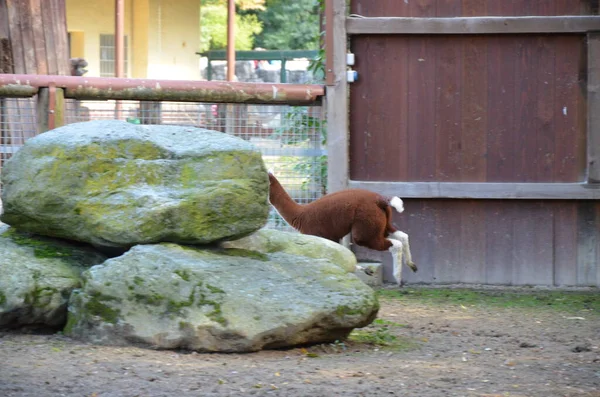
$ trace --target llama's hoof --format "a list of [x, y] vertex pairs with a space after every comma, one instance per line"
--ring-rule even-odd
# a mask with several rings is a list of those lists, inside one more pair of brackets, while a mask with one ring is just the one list
[[407, 263], [407, 266], [409, 266], [413, 272], [417, 272], [418, 269], [414, 262], [411, 262]]

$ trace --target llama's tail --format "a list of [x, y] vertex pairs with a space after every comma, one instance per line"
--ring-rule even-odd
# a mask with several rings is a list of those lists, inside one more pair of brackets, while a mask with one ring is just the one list
[[387, 211], [387, 208], [392, 207], [399, 213], [402, 213], [404, 210], [403, 200], [396, 196], [395, 196], [390, 199], [390, 198], [382, 196], [379, 196], [377, 200], [377, 204], [382, 210]]
[[402, 213], [404, 210], [403, 200], [396, 196], [395, 196], [390, 200], [389, 204], [393, 207], [395, 208], [398, 213]]
[[390, 234], [398, 230], [392, 225], [392, 218], [393, 216], [392, 211], [393, 207], [398, 213], [402, 213], [404, 210], [403, 201], [399, 197], [395, 196], [391, 198], [380, 196], [377, 201], [377, 205], [385, 212], [386, 216], [386, 233]]

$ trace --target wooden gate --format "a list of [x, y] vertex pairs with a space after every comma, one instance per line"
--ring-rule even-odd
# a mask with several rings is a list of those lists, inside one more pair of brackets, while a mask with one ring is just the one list
[[[394, 218], [395, 225], [410, 234], [413, 254], [420, 271], [413, 275], [405, 268], [406, 282], [556, 285], [600, 285], [600, 45], [598, 0], [352, 0], [348, 11], [343, 0], [332, 0], [334, 43], [331, 71], [335, 77], [328, 93], [330, 119], [339, 121], [333, 129], [330, 121], [330, 186], [333, 191], [345, 187], [359, 187], [405, 198], [406, 213]], [[350, 37], [348, 50], [355, 54], [358, 82], [344, 84], [346, 37]], [[390, 255], [359, 249], [355, 249], [360, 259], [384, 260], [387, 278], [390, 282]], [[349, 89], [348, 135], [344, 132], [344, 99]]]

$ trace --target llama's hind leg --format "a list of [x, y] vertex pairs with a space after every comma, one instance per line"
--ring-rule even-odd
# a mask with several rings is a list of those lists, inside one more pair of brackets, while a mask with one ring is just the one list
[[406, 262], [407, 266], [411, 268], [413, 272], [417, 272], [417, 267], [412, 260], [412, 256], [409, 243], [409, 238], [407, 234], [401, 231], [396, 230], [388, 236], [389, 238], [401, 241], [405, 258], [406, 258]]
[[388, 250], [392, 253], [393, 265], [393, 274], [398, 285], [402, 285], [401, 278], [402, 254], [402, 242], [398, 240], [385, 237], [385, 222], [366, 222], [364, 223], [356, 223], [352, 229], [352, 235], [354, 242], [358, 245], [375, 250], [382, 251]]
[[403, 251], [403, 244], [401, 241], [393, 239], [387, 239], [392, 245], [388, 248], [392, 255], [393, 267], [393, 274], [394, 278], [399, 286], [403, 286], [402, 275]]

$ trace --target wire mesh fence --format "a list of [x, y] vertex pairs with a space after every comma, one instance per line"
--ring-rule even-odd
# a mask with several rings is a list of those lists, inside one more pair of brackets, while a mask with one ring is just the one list
[[[325, 194], [326, 182], [325, 123], [321, 107], [302, 107], [275, 105], [219, 104], [207, 103], [126, 101], [81, 101], [68, 99], [65, 105], [65, 124], [92, 120], [111, 119], [125, 120], [134, 124], [153, 124], [193, 126], [224, 132], [248, 141], [260, 150], [267, 168], [273, 170], [292, 198], [303, 204], [311, 202]], [[23, 99], [0, 99], [0, 174], [4, 163], [27, 139], [36, 135], [36, 115], [35, 98]], [[293, 230], [272, 208], [267, 227], [283, 230]]]

